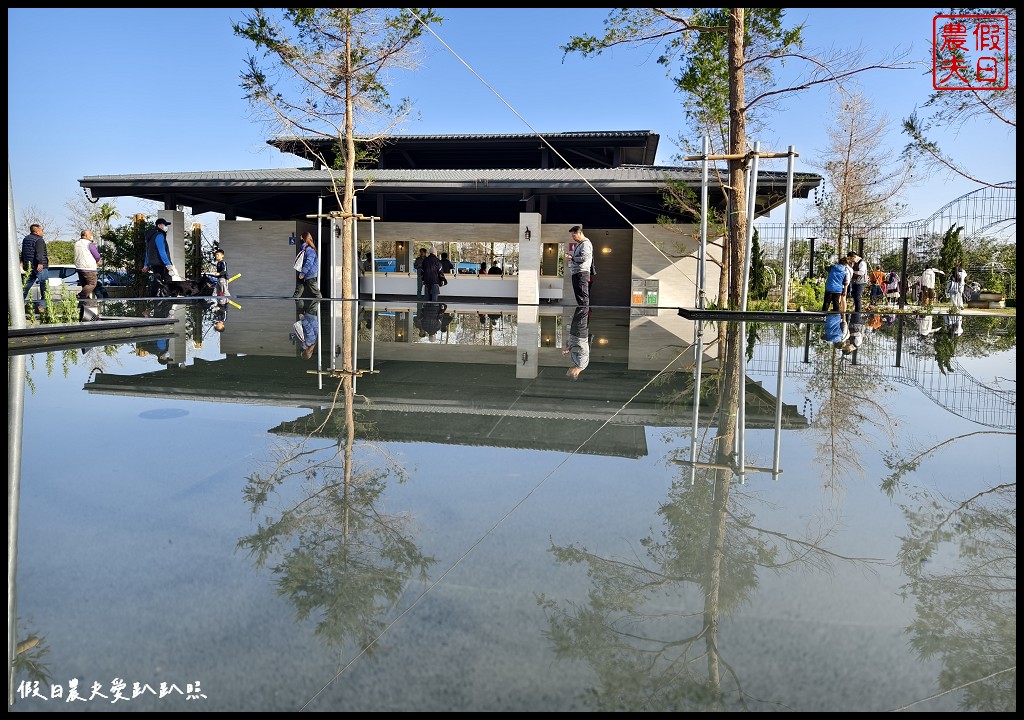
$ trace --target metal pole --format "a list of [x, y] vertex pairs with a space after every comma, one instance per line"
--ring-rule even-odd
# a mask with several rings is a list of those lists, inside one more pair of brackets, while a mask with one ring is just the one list
[[[371, 303], [370, 310], [370, 349], [369, 368], [372, 373], [374, 371], [375, 353], [375, 330], [376, 308], [376, 303], [375, 301]], [[372, 226], [372, 219], [371, 221], [371, 228]]]
[[[317, 217], [316, 221], [317, 225], [317, 244], [318, 278], [323, 278], [321, 273], [323, 245], [322, 238], [323, 196], [319, 196], [318, 200]], [[333, 260], [334, 256], [333, 236], [332, 232], [331, 256]], [[333, 291], [333, 282], [334, 274], [332, 271], [332, 289]]]
[[358, 223], [357, 196], [353, 193], [352, 206], [352, 211], [353, 217], [351, 221], [352, 225], [352, 251], [354, 255], [354, 260], [350, 274], [352, 275], [354, 287], [354, 299], [359, 299], [359, 269], [360, 267], [358, 237]]
[[775, 425], [772, 478], [776, 480], [781, 472], [780, 463], [781, 430], [783, 403], [782, 398], [783, 394], [784, 366], [787, 346], [786, 345], [787, 323], [780, 323], [781, 331], [779, 342], [778, 368], [777, 377]]
[[691, 431], [690, 457], [691, 465], [691, 486], [695, 484], [695, 475], [697, 458], [696, 441], [698, 431], [699, 407], [702, 373], [703, 341], [703, 320], [698, 319], [695, 324], [695, 333], [694, 348], [695, 352], [694, 381], [693, 416]]
[[808, 279], [814, 278], [814, 268], [815, 242], [817, 238], [813, 237], [808, 238], [809, 246], [809, 262]]
[[[746, 353], [743, 349], [746, 339], [746, 321], [742, 321], [740, 325], [739, 351], [740, 355], [739, 386], [739, 397], [737, 423], [737, 460], [741, 485], [745, 483], [745, 399]], [[744, 310], [746, 306], [744, 302]]]
[[907, 274], [909, 247], [909, 237], [903, 237], [901, 265], [901, 279], [899, 284], [900, 290], [900, 298], [899, 307], [901, 311], [905, 309], [907, 295], [909, 291], [909, 281]]
[[372, 273], [371, 280], [371, 299], [376, 301], [375, 279], [376, 281], [376, 267], [375, 262], [376, 258], [375, 247], [375, 218], [371, 216], [370, 220], [371, 248], [371, 269]]
[[752, 155], [752, 159], [747, 186], [748, 190], [747, 207], [747, 220], [743, 274], [743, 279], [741, 291], [741, 311], [747, 311], [748, 291], [751, 261], [751, 253], [756, 205], [756, 194], [758, 174], [759, 142], [755, 142]]
[[708, 180], [709, 168], [709, 162], [708, 158], [710, 147], [709, 137], [705, 135], [703, 139], [703, 147], [701, 193], [701, 215], [700, 238], [700, 249], [698, 261], [698, 283], [696, 305], [698, 309], [704, 309], [706, 302], [706, 264], [707, 242], [709, 194]]
[[12, 180], [9, 161], [8, 168], [8, 304], [10, 326], [15, 329], [22, 329], [26, 327], [25, 300], [23, 295], [24, 281], [28, 279], [21, 276], [20, 247], [16, 247], [17, 240], [16, 217]]
[[26, 357], [23, 353], [9, 357], [8, 393], [8, 652], [9, 706], [14, 703], [14, 661], [16, 656], [17, 636], [17, 591], [18, 522], [20, 498], [20, 473], [22, 461], [22, 448], [26, 370]]
[[[788, 288], [790, 277], [789, 267], [790, 255], [790, 245], [792, 218], [792, 199], [794, 179], [795, 154], [795, 146], [788, 147], [789, 152], [787, 174], [787, 181], [785, 215], [783, 261], [782, 300], [782, 313], [788, 312]], [[785, 328], [783, 324], [783, 334], [785, 334]]]

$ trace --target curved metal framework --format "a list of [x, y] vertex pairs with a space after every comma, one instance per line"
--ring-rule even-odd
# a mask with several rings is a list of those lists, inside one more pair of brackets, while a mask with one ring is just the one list
[[[963, 240], [967, 241], [986, 236], [1010, 243], [1016, 243], [1016, 181], [1008, 181], [993, 187], [984, 187], [966, 194], [946, 204], [928, 218], [901, 223], [895, 223], [851, 233], [854, 247], [873, 264], [885, 257], [895, 257], [901, 253], [904, 239], [908, 239], [908, 272], [917, 272], [927, 263], [936, 261], [942, 237], [951, 226], [963, 227]], [[830, 238], [826, 229], [814, 224], [792, 225], [791, 235], [796, 241], [815, 239], [815, 271], [833, 262], [832, 254], [839, 249], [835, 238]], [[768, 256], [780, 259], [785, 229], [783, 224], [758, 225], [759, 243]], [[808, 272], [809, 266], [796, 267], [797, 277], [804, 277]], [[847, 238], [841, 247], [845, 251], [851, 243]], [[794, 263], [800, 263], [800, 258], [795, 258]]]

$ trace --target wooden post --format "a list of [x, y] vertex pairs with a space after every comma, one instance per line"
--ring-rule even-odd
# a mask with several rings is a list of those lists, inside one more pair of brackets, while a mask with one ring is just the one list
[[186, 276], [191, 275], [191, 279], [197, 280], [202, 276], [204, 268], [202, 241], [202, 228], [200, 223], [193, 223], [191, 234], [191, 257], [192, 273], [188, 273], [189, 268], [186, 265]]
[[137, 296], [143, 296], [146, 290], [147, 282], [147, 278], [141, 273], [141, 269], [145, 262], [146, 253], [145, 238], [144, 234], [146, 218], [145, 214], [138, 213], [133, 216], [134, 236], [134, 266], [132, 269], [135, 273], [134, 294]]

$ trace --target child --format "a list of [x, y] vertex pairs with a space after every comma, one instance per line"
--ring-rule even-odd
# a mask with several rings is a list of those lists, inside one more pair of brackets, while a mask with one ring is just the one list
[[218, 292], [216, 293], [220, 296], [231, 296], [228, 287], [228, 278], [224, 251], [219, 248], [215, 251], [216, 269], [215, 275], [217, 279]]

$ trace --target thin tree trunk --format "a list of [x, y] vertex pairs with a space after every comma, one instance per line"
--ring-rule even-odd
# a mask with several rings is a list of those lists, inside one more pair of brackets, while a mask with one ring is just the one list
[[[729, 183], [727, 208], [728, 212], [727, 225], [728, 248], [723, 255], [728, 261], [729, 283], [728, 307], [736, 308], [742, 295], [742, 272], [745, 255], [745, 239], [748, 219], [746, 215], [747, 196], [746, 187], [746, 158], [729, 159]], [[744, 38], [744, 8], [733, 8], [730, 15], [728, 45], [728, 59], [729, 75], [732, 80], [730, 84], [730, 126], [728, 155], [743, 155], [746, 151], [745, 129]]]

